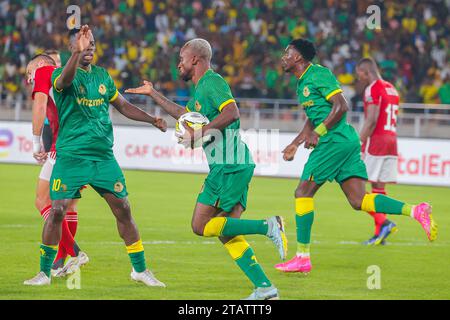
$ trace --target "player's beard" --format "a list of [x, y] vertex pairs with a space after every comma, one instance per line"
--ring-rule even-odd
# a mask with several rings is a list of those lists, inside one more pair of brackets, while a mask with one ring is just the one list
[[192, 78], [192, 72], [193, 74], [192, 70], [187, 71], [185, 68], [185, 72], [180, 72], [180, 76], [183, 81], [187, 82], [191, 80]]

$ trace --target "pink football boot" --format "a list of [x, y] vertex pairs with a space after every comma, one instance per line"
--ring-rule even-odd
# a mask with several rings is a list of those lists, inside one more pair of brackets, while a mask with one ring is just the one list
[[288, 261], [284, 263], [278, 264], [274, 267], [278, 270], [284, 272], [298, 272], [302, 273], [307, 274], [311, 271], [312, 267], [311, 261], [309, 256], [307, 257], [295, 256], [295, 257]]
[[420, 203], [420, 204], [414, 207], [413, 215], [415, 220], [417, 220], [421, 225], [425, 231], [429, 240], [430, 241], [434, 241], [437, 237], [437, 232], [438, 230], [437, 225], [433, 219], [431, 212], [432, 212], [432, 206], [427, 203]]

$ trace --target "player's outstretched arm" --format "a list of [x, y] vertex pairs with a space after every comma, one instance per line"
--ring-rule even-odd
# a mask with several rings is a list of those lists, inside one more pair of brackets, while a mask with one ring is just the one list
[[184, 107], [173, 102], [160, 93], [154, 88], [152, 83], [148, 81], [144, 80], [142, 86], [137, 88], [126, 89], [124, 93], [129, 93], [145, 95], [149, 96], [170, 115], [177, 120], [183, 114], [187, 112]]
[[128, 102], [120, 93], [115, 100], [111, 104], [122, 114], [126, 117], [133, 120], [137, 121], [146, 122], [151, 124], [159, 129], [164, 132], [167, 130], [167, 124], [165, 120], [161, 118], [155, 117], [152, 116], [141, 109]]
[[33, 145], [33, 157], [40, 163], [44, 162], [47, 156], [41, 144], [41, 136], [44, 123], [46, 115], [46, 112], [48, 97], [47, 95], [41, 92], [35, 92], [34, 97], [32, 108], [32, 123]]
[[291, 161], [293, 160], [297, 150], [300, 145], [305, 142], [306, 135], [311, 133], [314, 129], [313, 125], [312, 124], [309, 119], [307, 119], [304, 126], [302, 130], [294, 140], [282, 151], [283, 155], [283, 159], [286, 161]]
[[86, 49], [89, 45], [91, 40], [91, 32], [90, 28], [86, 25], [85, 25], [81, 27], [81, 31], [76, 34], [76, 39], [73, 43], [70, 48], [72, 53], [63, 70], [61, 74], [57, 79], [55, 84], [56, 90], [62, 90], [70, 86], [76, 74], [76, 71], [78, 66], [82, 51]]
[[380, 111], [380, 109], [378, 105], [369, 105], [367, 109], [367, 115], [362, 129], [360, 135], [360, 139], [363, 144], [367, 141], [367, 138], [371, 136], [376, 126]]

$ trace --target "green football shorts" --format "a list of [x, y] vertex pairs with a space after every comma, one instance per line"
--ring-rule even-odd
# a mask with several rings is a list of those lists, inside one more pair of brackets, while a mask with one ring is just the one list
[[197, 202], [207, 205], [217, 207], [228, 213], [232, 211], [239, 202], [245, 210], [246, 207], [249, 184], [253, 176], [255, 165], [250, 165], [238, 171], [229, 173], [224, 173], [221, 166], [213, 167], [205, 180], [199, 195], [198, 194]]
[[360, 151], [360, 145], [359, 141], [341, 142], [330, 142], [319, 143], [311, 153], [302, 173], [301, 178], [302, 181], [313, 181], [320, 185], [327, 181], [331, 181], [335, 180], [340, 184], [349, 178], [356, 177], [366, 180], [368, 179], [365, 163], [361, 160]]
[[115, 159], [100, 161], [94, 161], [76, 158], [58, 156], [51, 175], [50, 184], [50, 200], [73, 199], [81, 197], [80, 190], [83, 186], [89, 184], [101, 195], [109, 192], [118, 198], [123, 198], [128, 195], [124, 176], [120, 167]]

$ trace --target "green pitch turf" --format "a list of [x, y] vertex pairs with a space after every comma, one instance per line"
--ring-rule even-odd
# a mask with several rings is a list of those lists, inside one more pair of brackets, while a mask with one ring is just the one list
[[[117, 233], [115, 221], [106, 204], [91, 188], [83, 191], [83, 197], [79, 203], [79, 220], [77, 240], [82, 249], [87, 252], [91, 260], [81, 271], [81, 289], [69, 290], [65, 279], [54, 279], [50, 287], [26, 287], [21, 282], [37, 274], [39, 266], [39, 246], [42, 228], [41, 217], [34, 207], [34, 189], [40, 167], [27, 165], [0, 165], [0, 299], [240, 299], [251, 293], [252, 287], [216, 239], [197, 237], [190, 229], [191, 216], [198, 191], [201, 187], [204, 175], [137, 171], [125, 171], [132, 211], [144, 242], [148, 264], [159, 279], [167, 284], [167, 288], [149, 288], [129, 280], [130, 263], [124, 246]], [[279, 288], [282, 299], [450, 299], [450, 285], [450, 193], [448, 188], [408, 186], [391, 186], [388, 190], [391, 195], [409, 202], [428, 201], [433, 204], [434, 215], [439, 225], [439, 236], [435, 243], [429, 244], [424, 232], [416, 222], [406, 217], [393, 217], [400, 231], [390, 238], [387, 247], [366, 247], [359, 244], [373, 233], [372, 220], [367, 214], [353, 211], [336, 184], [327, 184], [318, 194], [316, 201], [316, 214], [312, 235], [313, 239], [312, 252], [313, 272], [308, 276], [281, 274], [272, 267], [279, 262], [277, 252], [272, 243], [262, 236], [247, 236], [248, 240], [254, 248], [259, 261], [272, 281]], [[287, 222], [287, 232], [290, 243], [289, 258], [295, 253], [295, 234], [293, 194], [297, 181], [290, 179], [254, 178], [250, 187], [248, 209], [245, 218], [259, 219], [273, 215], [283, 215]], [[377, 265], [381, 272], [381, 289], [369, 290], [367, 286], [368, 266]]]

